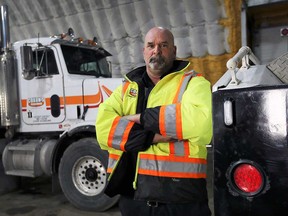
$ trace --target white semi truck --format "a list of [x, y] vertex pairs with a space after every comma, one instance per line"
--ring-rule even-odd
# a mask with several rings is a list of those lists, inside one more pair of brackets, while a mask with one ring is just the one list
[[75, 38], [72, 28], [66, 33], [49, 37], [41, 37], [18, 41], [12, 44], [9, 40], [9, 22], [7, 5], [2, 5], [1, 10], [0, 97], [0, 145], [5, 149], [1, 153], [4, 170], [6, 175], [20, 176], [33, 178], [45, 175], [50, 176], [54, 179], [58, 179], [63, 192], [69, 201], [78, 208], [93, 211], [103, 211], [111, 207], [118, 201], [118, 197], [108, 198], [103, 192], [107, 182], [106, 168], [108, 157], [107, 152], [102, 151], [96, 142], [95, 121], [99, 104], [103, 102], [122, 81], [122, 78], [112, 78], [106, 58], [111, 54], [101, 47], [93, 40], [86, 40]]

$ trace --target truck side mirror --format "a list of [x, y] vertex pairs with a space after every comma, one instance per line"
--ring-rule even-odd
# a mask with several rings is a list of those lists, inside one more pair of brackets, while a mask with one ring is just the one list
[[22, 70], [23, 71], [22, 74], [23, 78], [29, 80], [33, 79], [35, 76], [35, 69], [33, 67], [33, 53], [32, 48], [33, 47], [24, 45], [25, 46], [20, 47], [21, 58]]

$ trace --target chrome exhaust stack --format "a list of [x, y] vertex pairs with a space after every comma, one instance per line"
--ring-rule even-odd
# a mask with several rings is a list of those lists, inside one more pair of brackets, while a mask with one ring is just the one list
[[0, 66], [0, 126], [6, 126], [6, 132], [4, 136], [12, 138], [14, 134], [14, 126], [20, 125], [19, 110], [20, 105], [19, 103], [17, 70], [15, 58], [15, 52], [10, 49], [10, 37], [9, 28], [8, 9], [8, 5], [2, 5], [0, 9], [1, 15], [1, 43]]
[[7, 5], [2, 5], [1, 8], [1, 45], [2, 51], [7, 51], [9, 49], [10, 37], [9, 24], [8, 7]]

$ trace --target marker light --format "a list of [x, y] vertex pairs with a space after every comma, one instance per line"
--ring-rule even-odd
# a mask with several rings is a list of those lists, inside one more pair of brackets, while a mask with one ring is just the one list
[[288, 28], [284, 28], [280, 29], [280, 35], [283, 36], [288, 36]]
[[224, 103], [224, 121], [225, 125], [229, 126], [233, 125], [233, 104], [232, 104], [233, 102], [231, 100], [227, 99]]
[[262, 174], [260, 170], [251, 164], [243, 163], [244, 164], [240, 164], [234, 169], [233, 176], [234, 182], [238, 189], [243, 192], [245, 193], [249, 193], [250, 195], [254, 195], [259, 192], [260, 192], [263, 187], [264, 183], [263, 175]]
[[83, 38], [81, 37], [79, 37], [78, 40], [79, 43], [83, 43]]

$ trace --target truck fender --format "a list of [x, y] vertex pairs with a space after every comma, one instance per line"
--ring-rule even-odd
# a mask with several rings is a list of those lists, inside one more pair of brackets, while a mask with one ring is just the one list
[[72, 143], [81, 138], [88, 137], [95, 137], [96, 140], [96, 135], [95, 126], [93, 125], [84, 125], [82, 126], [76, 127], [70, 130], [65, 131], [61, 136], [54, 149], [52, 161], [52, 173], [58, 173], [58, 169], [60, 162], [61, 159], [65, 151], [71, 144]]

